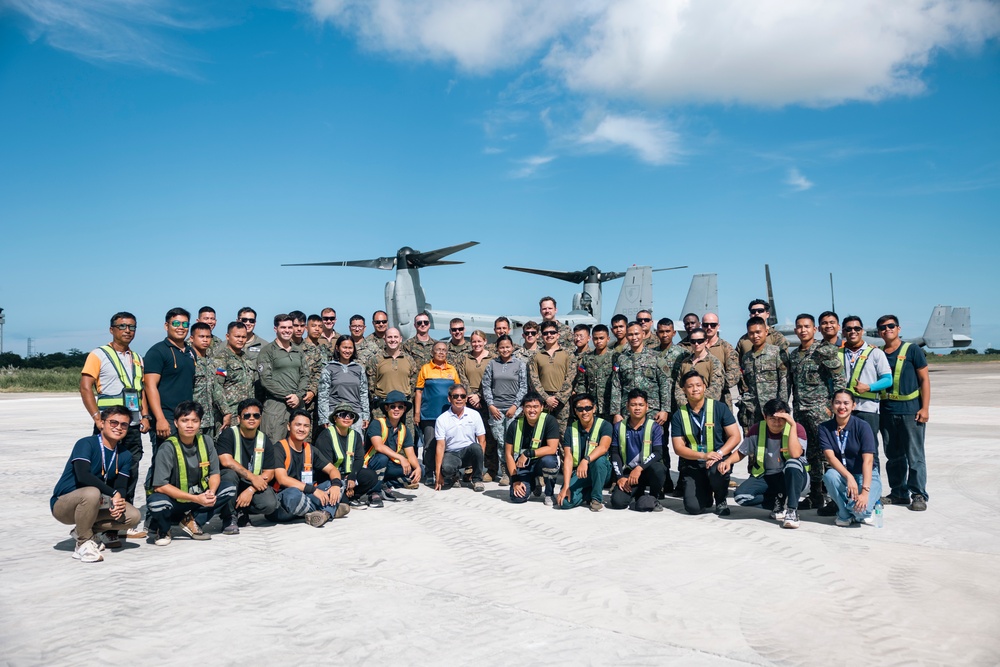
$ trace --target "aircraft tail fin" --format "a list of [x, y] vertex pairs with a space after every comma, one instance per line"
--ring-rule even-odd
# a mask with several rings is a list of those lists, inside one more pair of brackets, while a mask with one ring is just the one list
[[717, 274], [711, 273], [709, 274], [697, 274], [692, 277], [688, 293], [678, 320], [682, 319], [686, 313], [696, 313], [700, 319], [707, 312], [718, 313], [718, 295]]
[[955, 307], [938, 305], [933, 310], [922, 338], [922, 345], [932, 348], [968, 347], [971, 343], [971, 312], [969, 307]]
[[769, 264], [765, 264], [766, 285], [770, 316], [767, 321], [768, 326], [772, 326], [776, 325], [778, 321], [771, 280], [769, 268]]
[[652, 281], [652, 270], [650, 266], [632, 266], [626, 271], [623, 282], [615, 308], [614, 314], [624, 314], [631, 322], [640, 310], [652, 310], [653, 304]]

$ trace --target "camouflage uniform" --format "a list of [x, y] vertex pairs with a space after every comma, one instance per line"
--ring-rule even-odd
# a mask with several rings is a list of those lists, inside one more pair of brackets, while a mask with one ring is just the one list
[[369, 349], [372, 349], [372, 345], [373, 346], [377, 347], [378, 351], [384, 351], [386, 347], [385, 339], [383, 335], [383, 337], [378, 337], [373, 333], [364, 338]]
[[[774, 327], [768, 325], [768, 332], [765, 341], [766, 344], [770, 344], [776, 346], [783, 352], [787, 353], [789, 346], [785, 336], [777, 331]], [[745, 333], [738, 341], [736, 347], [736, 351], [739, 359], [742, 359], [744, 354], [752, 349], [752, 344]]]
[[[569, 402], [576, 373], [576, 367], [570, 354], [561, 348], [557, 348], [552, 356], [543, 350], [535, 354], [527, 365], [529, 373], [530, 387], [542, 397], [544, 411], [554, 417], [559, 425], [561, 438], [567, 426], [569, 411]], [[559, 401], [559, 406], [551, 410], [544, 402], [552, 395]], [[561, 372], [565, 367], [565, 373]]]
[[[371, 356], [379, 352], [377, 344], [369, 341], [367, 337], [357, 341], [353, 341], [355, 346], [355, 359], [363, 368]], [[336, 359], [335, 352], [329, 359]]]
[[671, 413], [676, 412], [677, 404], [674, 397], [676, 377], [674, 375], [675, 363], [689, 351], [677, 344], [672, 344], [669, 348], [663, 349], [658, 345], [652, 348], [648, 348], [651, 353], [656, 356], [662, 371], [667, 377], [668, 381], [668, 391], [671, 399], [670, 406], [665, 410]]
[[217, 336], [213, 334], [212, 337], [212, 341], [206, 354], [209, 357], [215, 357], [221, 354], [222, 350], [227, 347], [227, 343]]
[[458, 368], [463, 362], [466, 355], [472, 351], [470, 340], [466, 338], [461, 344], [455, 345], [450, 338], [443, 340], [448, 344], [447, 362]]
[[611, 378], [613, 367], [613, 353], [607, 348], [601, 356], [594, 352], [586, 353], [579, 359], [576, 376], [574, 382], [574, 394], [588, 393], [596, 397], [596, 415], [606, 420], [611, 420]]
[[327, 354], [326, 359], [332, 359], [335, 355], [335, 347], [336, 343], [339, 338], [339, 334], [334, 330], [332, 338], [328, 339], [321, 335], [320, 336], [317, 344], [325, 349]]
[[322, 338], [314, 344], [307, 336], [299, 346], [305, 359], [309, 374], [307, 385], [307, 392], [312, 392], [313, 397], [310, 402], [301, 406], [312, 414], [313, 432], [313, 441], [317, 438], [322, 426], [318, 420], [317, 408], [318, 384], [322, 369], [328, 360], [328, 349], [321, 344]]
[[696, 370], [706, 383], [705, 397], [719, 401], [725, 385], [725, 376], [722, 364], [715, 356], [709, 353], [704, 359], [696, 362], [693, 353], [685, 352], [675, 363], [671, 374], [673, 394], [676, 408], [687, 405], [687, 398], [681, 383], [681, 378], [691, 370]]
[[521, 346], [515, 348], [512, 356], [521, 360], [528, 366], [535, 355], [541, 350], [541, 346], [536, 346], [536, 348], [531, 350]]
[[669, 411], [670, 406], [669, 377], [663, 372], [657, 356], [644, 348], [637, 354], [630, 348], [616, 357], [612, 371], [610, 408], [612, 415], [617, 414], [628, 417], [627, 398], [628, 392], [635, 388], [644, 390], [648, 396], [648, 411], [651, 416], [662, 410]]
[[709, 353], [716, 357], [722, 365], [724, 376], [724, 384], [721, 394], [721, 398], [729, 408], [734, 408], [730, 388], [739, 388], [739, 382], [741, 378], [741, 371], [738, 354], [733, 346], [722, 338], [717, 338], [715, 343], [708, 348]]
[[[485, 347], [492, 357], [499, 357], [499, 353], [497, 351], [497, 347], [496, 343], [488, 343]], [[514, 351], [512, 356], [517, 356], [517, 352], [522, 348], [512, 341]]]
[[766, 343], [759, 352], [748, 351], [741, 357], [742, 381], [744, 386], [739, 413], [739, 420], [744, 429], [764, 419], [762, 408], [767, 401], [777, 398], [787, 401], [788, 397], [787, 376], [788, 366], [786, 353], [775, 345]]
[[207, 355], [203, 357], [195, 355], [195, 372], [192, 399], [203, 407], [204, 411], [201, 423], [202, 432], [215, 437], [216, 414], [218, 411], [221, 424], [221, 418], [225, 416], [226, 402], [222, 389], [221, 377], [216, 374], [217, 365], [214, 358]]
[[245, 399], [255, 397], [254, 385], [257, 374], [256, 368], [248, 356], [243, 353], [237, 354], [227, 345], [213, 360], [213, 364], [225, 374], [221, 377], [223, 402], [220, 406], [220, 411], [225, 415], [234, 415], [231, 424], [235, 424], [238, 404]]
[[402, 350], [414, 360], [415, 371], [413, 373], [411, 380], [411, 384], [415, 387], [416, 378], [420, 368], [431, 361], [433, 354], [433, 347], [436, 342], [432, 337], [425, 341], [421, 341], [415, 336], [403, 342], [401, 346]]
[[818, 441], [818, 425], [832, 417], [830, 403], [834, 392], [845, 387], [846, 383], [843, 366], [838, 354], [838, 348], [827, 342], [815, 340], [806, 351], [800, 347], [789, 354], [789, 379], [794, 397], [794, 420], [805, 428], [807, 436], [806, 454], [810, 469], [809, 473], [810, 481], [809, 508], [818, 509], [824, 501], [822, 479], [824, 471], [824, 457]]
[[[572, 329], [566, 323], [554, 320], [558, 325], [558, 330], [559, 334], [558, 339], [560, 348], [567, 352], [572, 354], [575, 350], [576, 347], [573, 341]], [[545, 320], [540, 320], [539, 325], [540, 329], [545, 324]]]

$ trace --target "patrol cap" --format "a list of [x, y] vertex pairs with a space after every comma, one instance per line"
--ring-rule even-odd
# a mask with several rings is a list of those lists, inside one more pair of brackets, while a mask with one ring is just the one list
[[359, 420], [359, 415], [356, 411], [350, 404], [344, 403], [339, 403], [334, 409], [328, 417], [332, 423], [335, 419], [335, 415], [339, 412], [348, 412], [352, 414], [355, 422]]
[[382, 401], [382, 410], [387, 413], [389, 409], [385, 406], [396, 403], [402, 403], [406, 406], [404, 410], [408, 411], [412, 408], [412, 404], [403, 393], [397, 390], [393, 390], [388, 393], [386, 397]]

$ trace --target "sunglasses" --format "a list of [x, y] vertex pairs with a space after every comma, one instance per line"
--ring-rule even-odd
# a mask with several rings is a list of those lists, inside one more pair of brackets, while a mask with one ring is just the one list
[[548, 330], [544, 332], [541, 334], [544, 336], [553, 336], [558, 335], [559, 332], [555, 330]]
[[245, 412], [240, 416], [244, 419], [260, 419], [262, 413], [256, 412]]
[[451, 327], [450, 330], [452, 332], [458, 332], [463, 331], [466, 329], [463, 327]]
[[134, 325], [122, 324], [118, 324], [113, 327], [121, 331], [130, 331], [135, 332], [138, 326]]
[[179, 328], [188, 329], [190, 326], [190, 322], [174, 320], [170, 322], [170, 325], [175, 328]]
[[466, 399], [468, 395], [464, 394], [451, 394], [450, 393], [449, 398], [454, 399]]
[[372, 320], [372, 323], [377, 325], [386, 324], [388, 323], [388, 320]]
[[698, 338], [700, 339], [689, 339], [689, 342], [693, 344], [704, 344], [707, 340], [703, 338]]
[[845, 327], [844, 326], [843, 331], [848, 333], [853, 332], [861, 332], [863, 331], [863, 327], [858, 326], [854, 326], [852, 327]]
[[247, 323], [254, 323], [256, 322], [256, 318], [240, 317], [239, 321], [246, 324]]
[[325, 321], [329, 321], [333, 322], [337, 319], [334, 315], [334, 317], [322, 317], [322, 320]]
[[354, 421], [355, 417], [354, 413], [345, 411], [341, 411], [334, 414], [335, 418], [346, 419], [350, 419]]
[[887, 323], [877, 327], [877, 330], [880, 332], [887, 330], [895, 330], [899, 324], [893, 323]]
[[652, 318], [637, 318], [636, 321], [640, 323], [648, 323], [652, 321]]
[[429, 320], [427, 321], [415, 321], [415, 325], [418, 326], [429, 326]]
[[109, 419], [107, 422], [108, 426], [113, 430], [118, 430], [127, 429], [129, 426], [129, 422], [119, 421]]
[[538, 335], [538, 331], [524, 331], [523, 334], [525, 337]]
[[592, 405], [586, 405], [582, 406], [578, 406], [575, 408], [577, 412], [589, 412], [594, 410], [594, 406]]
[[719, 326], [719, 324], [717, 323], [703, 323], [702, 326], [704, 328], [715, 328]]
[[401, 410], [406, 408], [406, 405], [401, 403], [394, 403], [387, 406], [387, 408], [391, 410]]
[[759, 308], [755, 308], [757, 309], [751, 309], [749, 312], [754, 315], [758, 315], [767, 312], [765, 309]]

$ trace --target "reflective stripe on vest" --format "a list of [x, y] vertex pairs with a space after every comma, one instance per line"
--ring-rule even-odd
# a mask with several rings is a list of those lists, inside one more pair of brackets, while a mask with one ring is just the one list
[[[641, 460], [644, 461], [651, 455], [651, 439], [653, 420], [647, 417], [644, 428]], [[627, 429], [627, 420], [621, 421], [621, 428], [618, 435], [619, 447], [622, 460], [622, 465], [628, 467], [627, 450], [627, 439], [626, 435]]]
[[[124, 388], [141, 393], [143, 388], [143, 367], [138, 355], [132, 353], [134, 377], [130, 379], [116, 351], [109, 344], [98, 348], [105, 354], [115, 370]], [[97, 405], [100, 410], [114, 405], [124, 405], [123, 392], [116, 395], [97, 394]]]
[[899, 385], [903, 366], [910, 343], [903, 343], [897, 357], [893, 375], [893, 381], [891, 391], [883, 391], [880, 398], [895, 401], [907, 401], [915, 399], [920, 396], [919, 387], [916, 391], [903, 395], [899, 393], [900, 389]]
[[[252, 471], [254, 475], [261, 475], [262, 463], [264, 448], [264, 435], [258, 430], [255, 441], [252, 463]], [[240, 431], [238, 425], [230, 428], [234, 437], [234, 460], [240, 465], [244, 465], [242, 461], [242, 447]]]
[[[539, 448], [543, 433], [544, 424], [547, 417], [546, 413], [541, 413], [535, 426], [531, 441], [531, 449], [534, 450]], [[513, 449], [515, 453], [522, 451], [521, 447], [523, 431], [523, 427], [526, 419], [523, 415], [516, 421]]]
[[[705, 426], [702, 433], [705, 435], [706, 452], [713, 452], [715, 443], [714, 432], [715, 427], [714, 418], [714, 405], [715, 401], [712, 399], [705, 399]], [[683, 434], [691, 450], [698, 451], [698, 442], [694, 435], [689, 405], [684, 405], [681, 411]]]
[[[335, 467], [340, 468], [343, 463], [345, 473], [349, 475], [352, 471], [353, 463], [356, 447], [357, 432], [352, 428], [348, 428], [348, 440], [346, 453], [342, 448], [339, 441], [338, 434], [334, 426], [328, 424], [327, 428], [330, 434], [333, 445], [333, 449], [336, 460], [333, 463]], [[367, 464], [367, 456], [365, 461]]]
[[[872, 392], [859, 393], [854, 388], [857, 384], [862, 370], [870, 354], [874, 347], [867, 346], [861, 354], [855, 366], [847, 385], [847, 390], [853, 395], [857, 397], [876, 400], [879, 398], [879, 394]], [[843, 367], [847, 369], [846, 354], [842, 348], [837, 352]]]
[[[601, 418], [597, 417], [594, 422], [589, 437], [586, 457], [589, 457], [598, 446], [600, 430], [605, 421]], [[579, 422], [575, 420], [571, 428], [571, 440], [573, 444], [572, 451], [574, 467], [578, 466], [581, 459], [579, 441]]]
[[[179, 480], [179, 488], [185, 493], [189, 493], [187, 464], [185, 460], [180, 442], [176, 436], [172, 436], [167, 440], [172, 443], [176, 452]], [[199, 434], [197, 437], [197, 443], [199, 462], [199, 466], [201, 469], [201, 476], [200, 485], [203, 490], [208, 489], [210, 464], [203, 436]]]
[[[764, 464], [767, 434], [768, 433], [766, 421], [761, 421], [758, 426], [759, 429], [757, 443], [756, 454], [751, 467], [751, 475], [755, 477], [760, 477], [764, 472]], [[791, 430], [791, 425], [786, 422], [781, 437], [781, 446], [779, 456], [780, 461], [787, 460], [789, 448], [789, 438]]]
[[[403, 442], [405, 442], [406, 430], [405, 424], [400, 423], [398, 433], [396, 449], [396, 453], [401, 453], [403, 449]], [[388, 427], [386, 418], [382, 417], [377, 419], [381, 426], [381, 436], [383, 443], [388, 447], [387, 441], [388, 433]], [[364, 458], [364, 465], [367, 466], [370, 458], [374, 455], [375, 451], [374, 446], [370, 446], [367, 451]]]
[[[304, 457], [303, 466], [303, 471], [312, 471], [312, 466], [311, 445], [307, 442], [303, 444]], [[291, 449], [286, 439], [282, 439], [278, 443], [283, 449], [285, 454], [284, 467], [286, 473], [291, 462]], [[281, 492], [281, 484], [275, 479], [272, 486], [276, 492]]]

